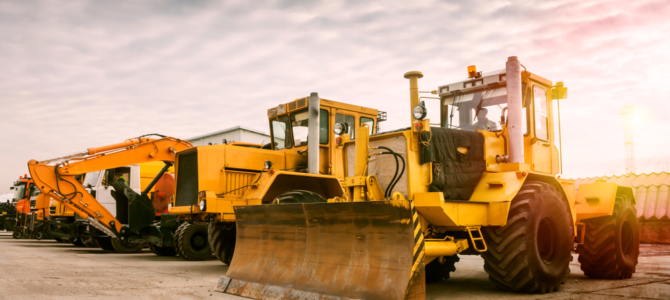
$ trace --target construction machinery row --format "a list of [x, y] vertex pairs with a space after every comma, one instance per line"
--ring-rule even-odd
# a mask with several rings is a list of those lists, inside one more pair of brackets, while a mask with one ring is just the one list
[[[619, 280], [632, 277], [640, 250], [632, 188], [611, 183], [583, 184], [576, 192], [574, 181], [560, 178], [561, 158], [556, 139], [560, 134], [553, 103], [567, 97], [567, 88], [526, 70], [515, 56], [508, 59], [504, 70], [484, 74], [469, 66], [469, 79], [442, 86], [422, 97], [417, 86], [421, 72], [406, 72], [410, 85], [410, 127], [393, 131], [377, 132], [386, 115], [378, 110], [319, 98], [317, 93], [267, 110], [272, 141], [264, 145], [238, 144], [197, 146], [176, 138], [143, 136], [105, 147], [91, 148], [71, 156], [28, 163], [31, 184], [38, 192], [32, 224], [42, 223], [50, 237], [88, 240], [124, 252], [140, 251], [145, 242], [156, 255], [179, 256], [189, 260], [205, 260], [214, 255], [230, 267], [217, 286], [218, 291], [258, 299], [425, 299], [425, 283], [448, 279], [461, 255], [481, 255], [491, 282], [502, 289], [518, 292], [543, 293], [557, 291], [567, 275], [574, 250], [587, 277]], [[431, 123], [425, 101], [439, 101], [439, 122]], [[126, 166], [150, 166], [143, 176]], [[71, 219], [60, 216], [69, 211]], [[142, 177], [142, 182], [127, 181]]]

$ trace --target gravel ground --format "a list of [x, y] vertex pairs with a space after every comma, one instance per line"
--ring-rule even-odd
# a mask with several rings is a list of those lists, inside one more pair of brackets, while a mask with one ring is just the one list
[[[0, 232], [0, 299], [211, 299], [246, 299], [214, 292], [219, 277], [225, 274], [227, 267], [215, 259], [199, 262], [185, 261], [178, 257], [157, 257], [146, 249], [139, 254], [118, 254], [90, 248], [82, 248], [49, 240], [14, 240], [9, 233]], [[670, 245], [643, 245], [637, 272], [632, 279], [616, 281], [594, 280], [586, 278], [579, 268], [576, 256], [571, 266], [571, 273], [566, 279], [566, 283], [558, 293], [539, 295], [521, 295], [500, 291], [490, 284], [483, 269], [483, 260], [478, 257], [462, 256], [460, 262], [456, 264], [457, 270], [448, 281], [427, 285], [428, 299], [670, 299]]]

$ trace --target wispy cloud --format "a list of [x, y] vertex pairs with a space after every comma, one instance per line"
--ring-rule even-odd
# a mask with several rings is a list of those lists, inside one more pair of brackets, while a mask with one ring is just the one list
[[570, 98], [561, 104], [565, 167], [567, 176], [598, 175], [623, 171], [623, 135], [618, 106], [636, 102], [647, 114], [634, 133], [639, 171], [655, 171], [670, 159], [662, 149], [670, 145], [670, 108], [662, 96], [670, 91], [663, 72], [669, 68], [670, 5], [663, 1], [389, 1], [174, 1], [82, 1], [0, 2], [0, 129], [0, 181], [7, 185], [18, 175], [25, 173], [27, 160], [57, 156], [94, 146], [112, 143], [145, 133], [156, 132], [184, 138], [241, 124], [267, 132], [266, 109], [316, 91], [324, 98], [385, 109], [390, 114], [386, 130], [406, 126], [408, 119], [407, 81], [401, 75], [408, 70], [422, 70], [426, 76], [420, 83], [423, 90], [463, 78], [466, 65], [476, 64], [485, 70], [503, 69], [507, 56], [518, 55], [526, 68], [554, 81], [563, 80], [570, 89]]

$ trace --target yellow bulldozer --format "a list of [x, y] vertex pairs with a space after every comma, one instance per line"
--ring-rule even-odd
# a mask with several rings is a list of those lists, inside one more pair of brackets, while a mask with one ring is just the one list
[[[170, 214], [163, 216], [163, 224], [181, 224], [174, 228], [175, 249], [187, 260], [208, 260], [212, 253], [224, 263], [230, 264], [235, 247], [236, 231], [233, 207], [239, 205], [258, 205], [271, 202], [285, 192], [296, 190], [310, 190], [299, 192], [301, 196], [309, 197], [311, 192], [343, 195], [338, 179], [344, 176], [341, 151], [339, 147], [344, 141], [330, 133], [331, 124], [341, 124], [343, 130], [351, 130], [352, 134], [347, 139], [356, 139], [352, 129], [365, 125], [371, 134], [376, 132], [378, 122], [383, 121], [385, 114], [374, 109], [319, 98], [316, 94], [273, 107], [268, 110], [268, 118], [273, 142], [258, 148], [242, 144], [229, 144], [200, 146], [177, 152], [175, 165], [176, 193], [169, 209]], [[308, 167], [308, 157], [314, 160], [312, 166]], [[300, 180], [296, 180], [295, 174], [300, 174]], [[174, 222], [167, 221], [171, 217], [176, 218]], [[308, 169], [312, 174], [306, 175]], [[318, 138], [308, 143], [314, 137]]]
[[[425, 299], [425, 282], [447, 279], [458, 261], [458, 255], [481, 255], [491, 282], [504, 290], [528, 293], [546, 293], [558, 290], [568, 273], [573, 249], [577, 251], [584, 274], [592, 278], [629, 279], [635, 271], [639, 253], [639, 242], [634, 196], [630, 187], [609, 183], [581, 184], [577, 193], [573, 181], [559, 178], [560, 154], [555, 144], [553, 101], [567, 98], [567, 88], [526, 70], [516, 57], [509, 57], [504, 70], [484, 74], [469, 66], [467, 80], [445, 85], [432, 92], [440, 103], [440, 122], [431, 126], [426, 107], [419, 96], [418, 81], [423, 75], [415, 71], [404, 74], [410, 84], [411, 128], [369, 136], [369, 126], [357, 124], [354, 139], [348, 140], [343, 124], [333, 124], [333, 130], [343, 141], [336, 149], [341, 152], [343, 176], [309, 174], [295, 171], [281, 171], [287, 167], [276, 162], [264, 168], [264, 173], [284, 176], [281, 186], [269, 185], [260, 177], [257, 193], [275, 188], [282, 190], [262, 196], [262, 205], [240, 205], [232, 207], [236, 223], [236, 241], [234, 254], [226, 275], [218, 282], [217, 291], [257, 299]], [[315, 172], [319, 135], [317, 123], [310, 123], [308, 150], [309, 172]], [[319, 118], [317, 110], [309, 109], [315, 120]], [[212, 202], [205, 191], [206, 206]], [[273, 135], [273, 143], [282, 143]]]

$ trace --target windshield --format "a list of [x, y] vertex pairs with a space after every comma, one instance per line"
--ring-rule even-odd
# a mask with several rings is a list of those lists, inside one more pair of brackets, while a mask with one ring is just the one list
[[[297, 147], [307, 145], [308, 132], [309, 130], [308, 124], [309, 114], [307, 109], [302, 111], [298, 112], [291, 115], [291, 124], [293, 131], [293, 135], [294, 145]], [[323, 144], [327, 144], [329, 136], [328, 135], [328, 110], [321, 109], [319, 115], [320, 119], [319, 123], [320, 127], [319, 135], [320, 143]]]
[[285, 115], [272, 120], [271, 122], [273, 142], [274, 142], [274, 149], [279, 150], [289, 148], [291, 148], [290, 138], [288, 136], [288, 116]]
[[17, 185], [15, 185], [14, 201], [18, 201], [22, 199], [25, 198], [26, 183], [21, 183]]
[[[455, 96], [444, 98], [442, 110], [442, 120], [441, 125], [444, 127], [461, 130], [475, 131], [477, 130], [498, 131], [502, 130], [501, 119], [503, 112], [507, 106], [507, 99], [506, 88], [489, 87], [486, 90], [467, 94], [459, 94]], [[527, 133], [526, 114], [526, 106], [522, 110], [524, 133]], [[504, 115], [507, 116], [507, 111]]]
[[83, 186], [86, 187], [92, 187], [96, 186], [98, 179], [100, 175], [100, 171], [95, 171], [97, 172], [93, 172], [87, 173], [84, 179]]

